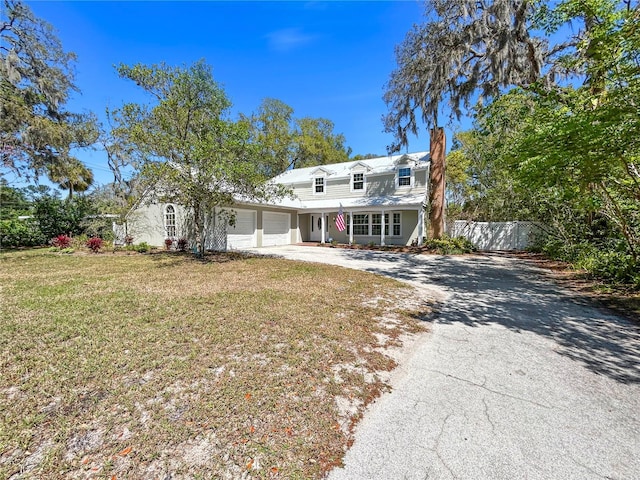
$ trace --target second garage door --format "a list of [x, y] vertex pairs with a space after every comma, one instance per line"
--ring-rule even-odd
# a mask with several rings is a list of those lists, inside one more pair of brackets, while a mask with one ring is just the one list
[[266, 246], [287, 245], [291, 243], [290, 238], [290, 214], [286, 213], [264, 212], [263, 215], [263, 238], [262, 245]]
[[234, 227], [229, 226], [227, 230], [227, 249], [240, 249], [253, 247], [257, 247], [256, 224], [256, 212], [249, 210], [236, 210], [236, 219]]

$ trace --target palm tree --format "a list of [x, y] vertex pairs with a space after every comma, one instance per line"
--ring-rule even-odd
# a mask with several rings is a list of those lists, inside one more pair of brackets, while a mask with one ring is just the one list
[[69, 191], [69, 200], [73, 197], [73, 192], [84, 192], [93, 184], [94, 178], [92, 171], [84, 165], [81, 161], [74, 157], [68, 157], [67, 162], [58, 162], [48, 167], [48, 176], [51, 181], [58, 184], [62, 188]]

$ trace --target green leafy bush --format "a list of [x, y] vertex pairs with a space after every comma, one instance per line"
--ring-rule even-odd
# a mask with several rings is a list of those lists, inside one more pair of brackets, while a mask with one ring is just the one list
[[146, 242], [141, 242], [141, 243], [134, 246], [134, 250], [140, 253], [146, 253], [150, 251], [151, 250], [151, 246]]
[[41, 232], [36, 222], [30, 219], [25, 220], [11, 219], [9, 220], [0, 220], [0, 246], [4, 248], [11, 247], [26, 247], [37, 246], [46, 244], [46, 238]]
[[444, 255], [457, 254], [466, 254], [471, 253], [477, 250], [475, 246], [467, 239], [463, 237], [457, 237], [453, 238], [447, 237], [442, 237], [444, 238], [425, 240], [424, 247], [433, 252]]
[[84, 229], [82, 224], [83, 218], [92, 213], [92, 207], [88, 200], [83, 198], [78, 198], [63, 200], [45, 195], [34, 203], [34, 216], [43, 235], [47, 238], [52, 238], [62, 233], [74, 236], [83, 233]]
[[636, 289], [640, 289], [640, 265], [626, 249], [622, 242], [616, 242], [602, 243], [597, 245], [586, 241], [573, 243], [557, 239], [549, 239], [535, 246], [535, 250], [539, 251], [551, 258], [569, 263], [575, 268], [585, 270], [590, 277], [610, 283], [627, 285]]
[[582, 257], [576, 264], [577, 267], [585, 270], [594, 277], [613, 283], [627, 284], [635, 288], [640, 288], [640, 265], [634, 261], [633, 257], [625, 252], [594, 250], [590, 254]]

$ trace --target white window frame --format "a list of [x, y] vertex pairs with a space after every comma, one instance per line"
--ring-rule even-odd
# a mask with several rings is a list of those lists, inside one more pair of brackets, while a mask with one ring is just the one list
[[[396, 188], [412, 188], [414, 185], [414, 168], [409, 165], [400, 165], [397, 167], [396, 182]], [[409, 184], [405, 185], [400, 184], [400, 178], [406, 179], [408, 176]], [[402, 170], [409, 170], [409, 175], [403, 175], [401, 178], [400, 174]]]
[[[354, 236], [371, 236], [371, 214], [368, 212], [361, 212], [363, 213], [358, 212], [353, 214], [353, 222]], [[368, 221], [365, 223], [356, 223], [356, 217], [361, 217], [366, 216]], [[357, 230], [356, 227], [360, 227], [366, 225], [367, 233], [356, 233]]]
[[[397, 237], [401, 237], [402, 235], [402, 212], [391, 212], [391, 235], [388, 236]], [[395, 229], [396, 225], [398, 228], [398, 232], [399, 233], [395, 234]], [[394, 221], [396, 220], [396, 214], [397, 216], [398, 222]]]
[[[374, 226], [382, 224], [380, 223], [374, 223], [373, 215], [381, 215], [381, 212], [354, 212], [354, 220], [353, 224], [354, 228], [354, 237], [373, 236], [377, 237], [380, 236], [380, 232], [374, 233]], [[385, 237], [402, 237], [402, 212], [398, 211], [387, 211], [385, 214]], [[356, 233], [356, 226], [365, 224], [356, 224], [355, 217], [361, 215], [367, 215], [367, 234]], [[345, 214], [346, 226], [346, 234], [350, 235], [351, 220], [349, 214]], [[395, 233], [396, 229], [399, 233]]]
[[[313, 195], [324, 195], [326, 194], [327, 186], [327, 180], [326, 175], [317, 175], [313, 177], [312, 184], [312, 191]], [[319, 180], [322, 180], [322, 192], [317, 192], [317, 188], [316, 187], [320, 185], [316, 182]]]
[[[177, 238], [177, 210], [174, 204], [166, 204], [163, 210], [163, 221], [165, 232], [166, 238]], [[173, 233], [170, 232], [169, 228], [173, 228]], [[172, 224], [168, 221], [172, 217]], [[173, 210], [170, 213], [169, 209]]]
[[[355, 172], [351, 172], [351, 176], [350, 189], [351, 192], [362, 192], [362, 193], [366, 192], [366, 175], [364, 171], [353, 171]], [[362, 175], [362, 179], [361, 181], [362, 185], [362, 189], [356, 189], [355, 186], [356, 181], [355, 178], [356, 175]]]
[[[372, 236], [381, 236], [382, 227], [382, 213], [376, 212], [371, 214], [370, 219], [371, 217], [371, 226], [370, 230]], [[385, 212], [384, 216], [385, 236], [389, 236], [389, 212]], [[374, 223], [374, 216], [379, 217], [378, 221]], [[375, 232], [373, 227], [379, 227], [379, 231]]]

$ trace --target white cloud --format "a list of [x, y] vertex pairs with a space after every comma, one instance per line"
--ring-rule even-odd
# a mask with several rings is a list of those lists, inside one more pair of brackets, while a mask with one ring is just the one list
[[295, 49], [310, 43], [316, 38], [314, 35], [305, 34], [300, 28], [290, 28], [286, 29], [283, 29], [272, 32], [266, 35], [267, 40], [268, 39], [270, 48], [276, 51], [283, 52], [287, 52]]

